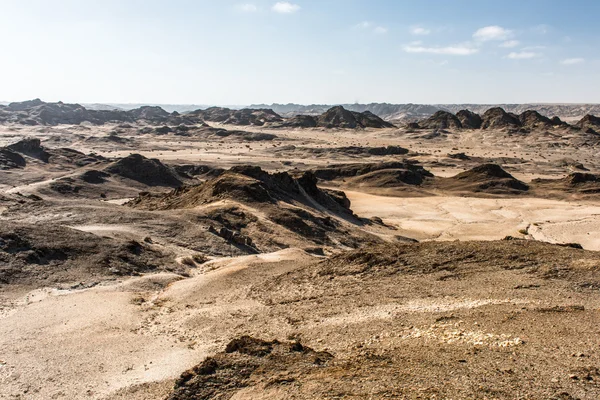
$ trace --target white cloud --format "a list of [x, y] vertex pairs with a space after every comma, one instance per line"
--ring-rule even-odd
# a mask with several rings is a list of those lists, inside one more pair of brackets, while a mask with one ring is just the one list
[[585, 59], [583, 58], [568, 58], [570, 59], [565, 59], [560, 62], [561, 64], [566, 65], [572, 65], [581, 64], [585, 62]]
[[480, 50], [471, 47], [462, 45], [458, 45], [442, 47], [427, 47], [414, 45], [403, 46], [403, 50], [408, 53], [426, 53], [431, 54], [454, 55], [471, 55], [476, 53]]
[[247, 4], [239, 4], [235, 6], [235, 8], [237, 11], [250, 13], [258, 11], [258, 7], [256, 5], [249, 3], [245, 3]]
[[520, 52], [511, 52], [507, 57], [510, 59], [532, 59], [541, 56], [541, 55], [542, 54], [533, 52], [522, 51]]
[[429, 35], [431, 32], [431, 30], [417, 26], [412, 28], [411, 27], [410, 33], [414, 35]]
[[489, 26], [479, 29], [473, 34], [473, 38], [480, 41], [505, 40], [513, 36], [513, 32], [502, 27], [498, 26]]
[[363, 21], [355, 26], [355, 28], [359, 28], [366, 29], [371, 27], [372, 25], [372, 23], [368, 21]]
[[501, 44], [500, 43], [500, 47], [505, 48], [511, 48], [516, 47], [521, 43], [517, 40], [508, 40], [510, 41], [506, 41]]
[[388, 32], [388, 29], [384, 27], [380, 26], [378, 26], [374, 29], [374, 33], [379, 34], [384, 34]]
[[275, 12], [285, 14], [289, 14], [294, 13], [300, 10], [301, 8], [299, 5], [288, 2], [278, 2], [273, 5], [272, 10]]

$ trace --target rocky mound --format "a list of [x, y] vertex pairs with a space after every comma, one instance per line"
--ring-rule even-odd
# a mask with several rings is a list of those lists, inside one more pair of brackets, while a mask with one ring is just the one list
[[79, 104], [69, 104], [61, 102], [53, 103], [47, 103], [35, 98], [35, 100], [11, 103], [0, 111], [0, 122], [6, 122], [33, 125], [79, 124], [86, 122], [99, 125], [107, 123], [131, 123], [139, 121], [155, 124], [168, 124], [172, 125], [201, 123], [200, 120], [174, 113], [170, 114], [159, 107], [146, 106], [136, 109], [127, 111], [119, 110], [89, 110]]
[[581, 129], [590, 133], [600, 133], [600, 118], [593, 115], [588, 114], [581, 119], [575, 126]]
[[317, 126], [327, 128], [345, 128], [349, 129], [364, 128], [389, 128], [394, 127], [394, 125], [385, 121], [374, 114], [367, 112], [360, 113], [347, 110], [341, 106], [337, 106], [331, 108], [317, 118]]
[[318, 117], [317, 122], [318, 126], [328, 128], [346, 128], [353, 129], [359, 127], [358, 123], [353, 113], [340, 106], [337, 106], [330, 109]]
[[158, 159], [149, 159], [139, 154], [133, 154], [112, 163], [103, 170], [110, 174], [133, 180], [149, 186], [160, 186], [177, 187], [182, 185], [181, 179], [172, 168], [165, 165]]
[[37, 98], [33, 100], [29, 100], [21, 102], [15, 102], [9, 103], [6, 109], [12, 111], [25, 111], [25, 110], [45, 104], [43, 101], [38, 98]]
[[148, 245], [132, 241], [122, 242], [52, 224], [46, 225], [37, 224], [33, 225], [4, 222], [0, 226], [0, 287], [7, 284], [34, 287], [52, 286], [61, 283], [97, 282], [99, 280], [118, 275], [133, 275], [159, 269], [173, 269], [175, 265], [170, 257]]
[[248, 109], [232, 110], [228, 108], [216, 107], [212, 107], [205, 110], [197, 110], [186, 114], [199, 117], [206, 121], [234, 125], [249, 126], [247, 125], [263, 126], [269, 123], [275, 123], [283, 121], [283, 118], [270, 109]]
[[103, 157], [93, 154], [87, 155], [76, 150], [68, 148], [47, 148], [41, 145], [40, 139], [35, 138], [28, 138], [0, 149], [0, 168], [5, 169], [24, 167], [27, 165], [27, 160], [24, 156], [35, 159], [44, 163], [60, 165], [67, 165], [84, 166], [104, 160]]
[[521, 121], [520, 123], [519, 117], [512, 113], [508, 113], [503, 109], [499, 107], [495, 107], [488, 110], [483, 114], [481, 128], [484, 129], [494, 129], [513, 128], [517, 128], [521, 126]]
[[[410, 184], [420, 184], [427, 178], [433, 177], [432, 174], [421, 166], [407, 161], [402, 161], [398, 162], [369, 163], [359, 164], [341, 164], [315, 169], [311, 171], [318, 179], [329, 181], [337, 180], [347, 178], [357, 178], [361, 177], [361, 183], [365, 183], [372, 177], [376, 177], [381, 176], [380, 171], [387, 171], [397, 178], [399, 182]], [[374, 179], [374, 184], [377, 184], [378, 179]]]
[[152, 121], [165, 120], [171, 115], [166, 111], [158, 106], [144, 106], [139, 108], [130, 110], [128, 112], [129, 116], [130, 114], [134, 120], [148, 120]]
[[517, 194], [525, 192], [529, 190], [529, 186], [515, 178], [496, 164], [483, 164], [472, 169], [461, 173], [451, 178], [438, 178], [438, 182], [436, 186], [445, 190], [476, 193], [480, 192], [492, 194]]
[[[317, 188], [317, 178], [310, 172], [300, 173], [295, 178], [285, 172], [270, 174], [255, 166], [239, 166], [224, 172], [216, 177], [194, 186], [184, 186], [165, 194], [142, 193], [126, 205], [133, 208], [151, 211], [181, 209], [193, 216], [194, 220], [208, 224], [208, 231], [220, 237], [246, 254], [291, 247], [312, 248], [316, 245], [330, 248], [344, 246], [353, 248], [382, 240], [355, 227], [370, 223], [357, 218], [350, 209], [350, 202], [343, 192]], [[203, 215], [201, 220], [197, 215]]]
[[[323, 368], [334, 357], [328, 352], [318, 352], [297, 342], [266, 341], [245, 336], [231, 341], [226, 347], [224, 351], [206, 359], [200, 364], [182, 374], [175, 384], [172, 392], [166, 400], [226, 399], [231, 398], [242, 391], [255, 390], [260, 392], [269, 391], [274, 393], [289, 386], [291, 380], [295, 381], [291, 374], [298, 377], [309, 375], [313, 372]], [[283, 378], [273, 380], [276, 375]]]
[[207, 137], [224, 138], [233, 139], [241, 141], [270, 141], [274, 140], [278, 138], [276, 135], [268, 133], [258, 132], [251, 132], [235, 130], [231, 130], [219, 128], [205, 127], [198, 130], [194, 135], [203, 135]]
[[583, 195], [595, 195], [600, 193], [600, 176], [595, 174], [579, 172], [577, 172], [560, 179], [534, 179], [532, 183], [536, 189], [541, 189], [547, 191], [554, 191], [570, 193], [575, 193]]
[[190, 178], [204, 178], [204, 179], [217, 177], [226, 171], [222, 168], [218, 168], [205, 165], [189, 164], [184, 164], [182, 165], [177, 165], [171, 166], [180, 176]]
[[[597, 252], [583, 252], [575, 248], [529, 240], [512, 240], [453, 242], [441, 242], [402, 243], [378, 245], [342, 253], [331, 257], [327, 260], [305, 269], [293, 272], [291, 277], [285, 277], [288, 282], [300, 282], [304, 280], [299, 277], [318, 276], [327, 281], [330, 277], [357, 276], [363, 279], [369, 279], [377, 276], [382, 278], [405, 274], [430, 274], [444, 270], [456, 272], [463, 270], [476, 270], [480, 272], [494, 270], [510, 270], [528, 268], [541, 276], [555, 268], [566, 268], [570, 266], [578, 270], [578, 261], [583, 257], [594, 259], [600, 259]], [[269, 291], [275, 288], [268, 284], [262, 289]], [[318, 286], [322, 282], [318, 279], [310, 283]], [[289, 287], [279, 287], [284, 293]], [[321, 289], [327, 291], [326, 287]]]
[[17, 153], [20, 153], [27, 156], [38, 159], [44, 162], [49, 162], [50, 155], [42, 145], [40, 139], [34, 138], [28, 138], [20, 141], [11, 145], [7, 146], [7, 149]]
[[453, 114], [449, 112], [440, 110], [438, 111], [432, 116], [425, 120], [421, 121], [418, 123], [421, 128], [428, 129], [460, 129], [464, 127], [458, 117]]
[[542, 128], [546, 129], [555, 125], [557, 121], [554, 121], [540, 114], [536, 111], [532, 110], [528, 110], [519, 115], [519, 119], [521, 124], [524, 128], [533, 129]]
[[276, 204], [280, 202], [303, 204], [313, 208], [318, 206], [336, 212], [351, 213], [349, 209], [349, 202], [344, 196], [341, 201], [339, 192], [334, 196], [316, 186], [317, 178], [310, 172], [304, 173], [296, 179], [286, 172], [270, 174], [255, 166], [238, 166], [222, 173], [216, 177], [196, 186], [184, 186], [164, 195], [141, 195], [128, 204], [134, 207], [153, 210], [160, 210], [186, 208], [192, 208], [222, 200], [227, 199], [249, 204]]
[[233, 112], [234, 111], [228, 108], [218, 107], [211, 107], [204, 110], [199, 109], [188, 113], [187, 115], [192, 115], [200, 117], [206, 121], [222, 123], [226, 121], [230, 117]]
[[369, 111], [365, 111], [363, 112], [353, 112], [355, 118], [360, 126], [366, 128], [374, 128], [378, 129], [385, 128], [392, 128], [396, 127], [393, 124], [386, 121]]
[[273, 124], [272, 127], [277, 128], [312, 128], [317, 127], [317, 118], [313, 116], [309, 115], [296, 115], [296, 116], [286, 119], [281, 122]]
[[0, 170], [5, 170], [17, 168], [22, 168], [26, 166], [26, 161], [21, 155], [6, 148], [0, 148]]
[[461, 124], [464, 129], [480, 129], [482, 124], [482, 119], [480, 115], [469, 110], [460, 110], [456, 115]]
[[409, 153], [408, 149], [398, 146], [393, 145], [382, 147], [371, 147], [353, 146], [316, 148], [312, 147], [297, 147], [293, 145], [288, 146], [283, 146], [272, 150], [282, 156], [294, 156], [301, 157], [309, 155], [318, 157], [329, 158], [334, 158], [337, 156], [349, 156], [360, 157], [381, 156], [404, 155]]

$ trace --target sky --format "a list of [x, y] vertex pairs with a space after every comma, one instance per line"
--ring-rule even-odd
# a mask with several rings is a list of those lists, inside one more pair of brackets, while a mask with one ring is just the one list
[[38, 97], [46, 101], [90, 103], [126, 103], [244, 105], [264, 103], [334, 104], [383, 102], [394, 103], [600, 103], [600, 0], [410, 0], [238, 0], [0, 0], [0, 101], [19, 101]]

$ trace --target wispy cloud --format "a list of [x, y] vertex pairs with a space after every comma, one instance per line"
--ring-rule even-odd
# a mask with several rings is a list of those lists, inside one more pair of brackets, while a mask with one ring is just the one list
[[541, 50], [546, 49], [546, 46], [540, 45], [536, 45], [534, 46], [530, 46], [524, 47], [520, 50], [524, 51], [528, 51]]
[[410, 29], [410, 33], [413, 35], [429, 35], [431, 32], [431, 30], [419, 26], [415, 26]]
[[507, 58], [512, 59], [531, 59], [536, 58], [541, 56], [541, 54], [539, 53], [525, 51], [521, 51], [519, 52], [512, 52], [508, 54]]
[[517, 40], [508, 40], [510, 41], [506, 41], [500, 44], [499, 46], [503, 48], [512, 48], [516, 47], [521, 43]]
[[388, 32], [388, 28], [381, 26], [377, 26], [372, 23], [372, 22], [368, 21], [364, 21], [354, 26], [355, 29], [370, 30], [372, 30], [373, 33], [378, 34], [384, 34]]
[[513, 33], [512, 31], [499, 26], [489, 26], [478, 29], [473, 35], [473, 38], [479, 41], [486, 42], [484, 41], [502, 40], [506, 40], [512, 37]]
[[278, 2], [273, 5], [272, 10], [275, 12], [285, 14], [291, 14], [296, 12], [300, 10], [301, 8], [299, 5], [288, 2]]
[[430, 54], [453, 55], [458, 55], [462, 56], [471, 55], [477, 53], [479, 49], [464, 45], [455, 45], [443, 47], [428, 47], [416, 45], [408, 45], [403, 47], [403, 50], [408, 53], [426, 53]]
[[255, 5], [250, 3], [247, 3], [243, 4], [239, 4], [235, 6], [235, 9], [240, 12], [251, 13], [258, 11], [258, 7]]
[[533, 31], [533, 32], [538, 34], [543, 35], [547, 34], [549, 32], [550, 28], [549, 26], [544, 24], [540, 24], [530, 29]]
[[563, 65], [572, 65], [581, 64], [585, 62], [585, 59], [583, 58], [567, 58], [569, 59], [565, 59], [560, 62]]

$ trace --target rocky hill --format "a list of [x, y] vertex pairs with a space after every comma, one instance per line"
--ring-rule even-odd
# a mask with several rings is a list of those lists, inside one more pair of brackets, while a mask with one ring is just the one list
[[354, 215], [350, 208], [350, 202], [343, 192], [317, 188], [317, 177], [311, 172], [301, 173], [295, 177], [285, 172], [270, 174], [255, 166], [238, 166], [207, 180], [201, 184], [181, 187], [165, 194], [142, 193], [126, 205], [136, 209], [153, 211], [178, 210], [191, 213], [201, 213], [211, 224], [210, 231], [250, 252], [262, 251], [268, 249], [287, 248], [292, 242], [301, 247], [312, 246], [333, 246], [337, 243], [342, 243], [346, 246], [355, 247], [362, 242], [377, 242], [378, 239], [355, 228], [365, 223]]
[[282, 117], [270, 109], [254, 109], [246, 108], [238, 110], [233, 110], [228, 108], [218, 107], [211, 107], [204, 110], [195, 110], [185, 115], [196, 116], [206, 121], [226, 124], [248, 126], [246, 125], [264, 126], [265, 124], [284, 121]]
[[422, 128], [433, 129], [460, 129], [463, 127], [461, 122], [457, 116], [453, 114], [446, 111], [437, 111], [434, 115], [423, 121], [419, 122], [419, 126]]
[[576, 125], [576, 126], [585, 131], [593, 133], [600, 133], [600, 118], [593, 115], [589, 115], [584, 116]]
[[114, 162], [105, 168], [104, 171], [110, 174], [137, 181], [149, 186], [164, 186], [177, 187], [183, 183], [174, 169], [165, 165], [159, 159], [149, 159], [139, 154], [133, 154]]
[[536, 130], [548, 130], [554, 127], [571, 128], [585, 131], [587, 133], [594, 133], [600, 129], [600, 119], [592, 115], [587, 115], [579, 122], [572, 126], [563, 121], [558, 117], [549, 118], [534, 110], [527, 110], [518, 115], [507, 111], [500, 107], [496, 107], [487, 110], [482, 116], [470, 110], [461, 110], [455, 115], [446, 111], [438, 111], [432, 116], [417, 123], [411, 123], [407, 125], [412, 129], [458, 130], [463, 129], [497, 129], [520, 130], [524, 132]]
[[460, 110], [456, 115], [461, 124], [463, 128], [468, 129], [477, 129], [481, 128], [482, 120], [481, 116], [478, 114], [468, 110]]
[[14, 123], [28, 125], [49, 125], [89, 123], [99, 125], [111, 122], [116, 123], [125, 123], [142, 122], [152, 124], [166, 124], [175, 125], [200, 123], [200, 120], [191, 116], [182, 116], [178, 113], [169, 113], [158, 107], [145, 106], [135, 109], [126, 111], [122, 110], [108, 110], [104, 109], [96, 110], [88, 109], [79, 104], [69, 104], [61, 102], [49, 103], [36, 99], [22, 102], [14, 102], [0, 108], [0, 123]]
[[352, 129], [365, 128], [374, 128], [378, 129], [385, 128], [391, 128], [395, 125], [385, 121], [376, 115], [369, 111], [361, 112], [350, 111], [341, 106], [337, 106], [329, 109], [319, 116], [299, 115], [286, 120], [282, 123], [273, 125], [273, 127], [287, 127], [298, 128], [319, 127], [331, 129], [332, 128]]
[[[455, 113], [467, 109], [482, 115], [487, 109], [501, 107], [507, 112], [519, 114], [532, 109], [549, 118], [556, 116], [564, 120], [577, 120], [588, 114], [600, 115], [600, 104], [541, 104], [537, 103], [515, 104], [410, 104], [370, 103], [372, 104], [340, 104], [347, 110], [359, 112], [369, 111], [386, 120], [414, 121], [428, 118], [440, 110]], [[330, 109], [331, 105], [274, 104], [269, 105], [252, 105], [251, 108], [270, 108], [282, 116], [291, 117], [300, 114], [317, 116]]]

